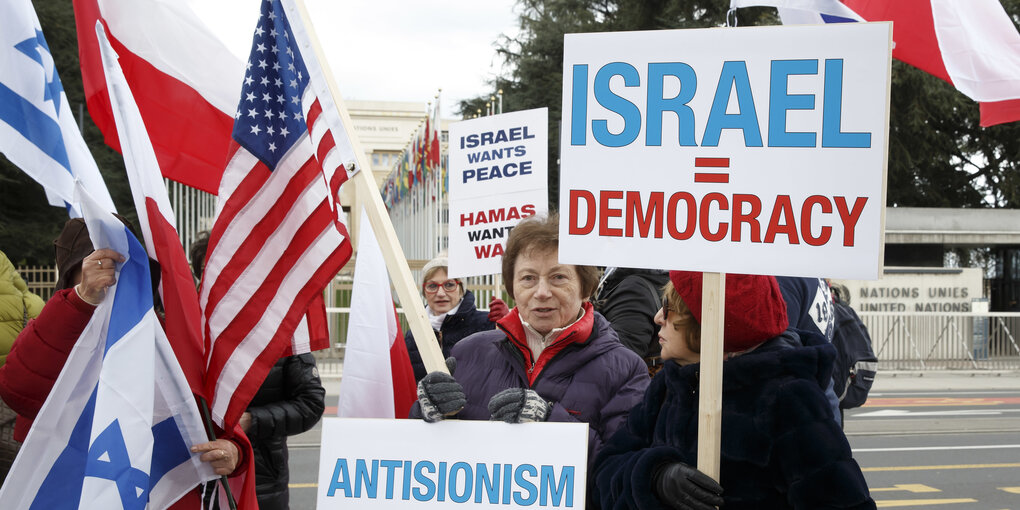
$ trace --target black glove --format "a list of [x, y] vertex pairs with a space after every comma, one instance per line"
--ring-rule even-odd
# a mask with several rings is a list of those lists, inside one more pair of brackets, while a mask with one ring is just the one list
[[417, 393], [424, 420], [430, 423], [440, 421], [459, 412], [466, 404], [466, 397], [462, 386], [456, 381], [452, 375], [456, 367], [456, 360], [451, 357], [446, 359], [446, 364], [451, 374], [447, 374], [439, 371], [428, 373], [418, 384]]
[[536, 392], [530, 389], [518, 388], [508, 388], [498, 393], [491, 398], [488, 404], [488, 408], [492, 421], [502, 421], [510, 423], [543, 422], [547, 420], [552, 404], [548, 403]]
[[653, 488], [658, 498], [669, 507], [680, 510], [712, 510], [716, 507], [722, 506], [724, 501], [722, 497], [723, 489], [717, 482], [704, 473], [689, 465], [679, 462], [673, 462], [659, 467], [656, 471], [653, 478]]

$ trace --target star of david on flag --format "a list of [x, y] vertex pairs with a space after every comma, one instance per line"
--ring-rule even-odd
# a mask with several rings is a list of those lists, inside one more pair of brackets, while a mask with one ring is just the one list
[[146, 252], [126, 227], [78, 187], [82, 211], [95, 247], [114, 249], [128, 260], [118, 264], [117, 278], [76, 343], [37, 418], [0, 492], [0, 508], [60, 510], [65, 509], [164, 509], [201, 483], [217, 478], [209, 465], [190, 452], [190, 445], [206, 442], [203, 425], [190, 388], [155, 314]]

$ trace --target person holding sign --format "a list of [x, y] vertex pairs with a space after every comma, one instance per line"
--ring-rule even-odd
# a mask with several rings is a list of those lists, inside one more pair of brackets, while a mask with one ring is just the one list
[[700, 351], [701, 347], [702, 273], [672, 271], [663, 298], [663, 307], [656, 317], [665, 366], [653, 379], [642, 403], [633, 408], [626, 428], [614, 436], [596, 460], [592, 473], [594, 496], [604, 508], [654, 508], [709, 509], [721, 505], [727, 509], [872, 509], [877, 508], [846, 438], [834, 419], [823, 391], [830, 380], [835, 351], [820, 333], [789, 330], [786, 306], [774, 276], [726, 275], [724, 351], [728, 354], [723, 366], [721, 461], [719, 484], [693, 467], [697, 461]]
[[589, 301], [599, 281], [598, 271], [595, 267], [561, 264], [558, 259], [559, 247], [558, 220], [555, 216], [544, 218], [530, 218], [518, 223], [508, 238], [502, 269], [507, 292], [517, 303], [507, 316], [498, 321], [496, 331], [477, 333], [457, 343], [447, 361], [453, 375], [440, 372], [429, 373], [418, 385], [418, 402], [412, 407], [411, 416], [434, 422], [454, 415], [460, 419], [497, 420], [513, 423], [553, 421], [558, 422], [583, 422], [589, 425], [588, 463], [614, 432], [623, 426], [629, 410], [639, 402], [650, 380], [645, 365], [639, 356], [622, 345], [606, 319], [595, 311]]
[[[508, 309], [504, 301], [494, 296], [490, 300], [488, 313], [476, 309], [474, 293], [465, 289], [462, 279], [448, 279], [448, 258], [444, 251], [423, 266], [423, 278], [422, 289], [426, 303], [426, 313], [435, 332], [444, 356], [449, 356], [454, 345], [464, 338], [474, 333], [494, 329], [496, 322], [508, 313]], [[405, 335], [405, 341], [416, 381], [420, 381], [427, 373], [418, 348], [411, 331], [409, 329]]]

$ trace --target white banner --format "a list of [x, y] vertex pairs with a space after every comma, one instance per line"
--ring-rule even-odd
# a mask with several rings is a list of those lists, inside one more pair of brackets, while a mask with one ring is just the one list
[[372, 509], [496, 507], [505, 508], [585, 508], [585, 499], [588, 426], [583, 423], [544, 423], [510, 424], [499, 422], [449, 420], [433, 424], [418, 420], [350, 419], [326, 417], [323, 421], [317, 496], [318, 510], [357, 508]]
[[702, 271], [876, 279], [881, 267], [891, 51], [890, 23], [855, 23], [835, 25], [696, 29], [565, 35], [560, 201], [560, 259], [563, 263], [635, 267], [657, 267]]
[[541, 108], [478, 118], [452, 124], [449, 129], [449, 277], [462, 277], [500, 273], [503, 253], [509, 232], [522, 218], [547, 213], [548, 108]]

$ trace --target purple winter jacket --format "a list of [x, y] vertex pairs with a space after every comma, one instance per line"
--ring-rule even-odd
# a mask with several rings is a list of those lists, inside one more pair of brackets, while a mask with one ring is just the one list
[[[546, 400], [554, 404], [548, 420], [554, 422], [586, 422], [589, 426], [589, 466], [606, 440], [625, 424], [628, 413], [641, 400], [650, 380], [646, 366], [641, 358], [622, 344], [606, 319], [585, 303], [585, 314], [593, 314], [593, 320], [582, 319], [556, 341], [549, 349], [572, 334], [566, 345], [541, 366], [543, 358], [539, 359], [538, 373], [530, 387]], [[466, 407], [458, 414], [459, 419], [487, 420], [491, 418], [487, 406], [492, 395], [511, 387], [529, 387], [529, 377], [530, 351], [524, 353], [518, 345], [527, 346], [516, 308], [499, 323], [498, 329], [474, 334], [462, 340], [453, 347], [452, 355], [458, 361], [454, 377], [463, 385], [467, 399]], [[513, 329], [521, 336], [515, 344], [509, 337]], [[584, 334], [590, 324], [590, 333]]]

